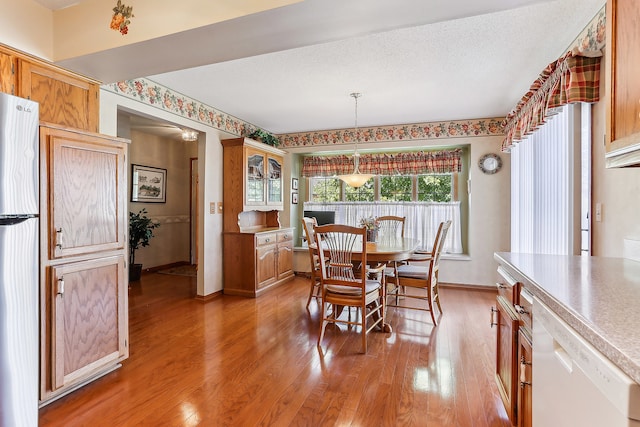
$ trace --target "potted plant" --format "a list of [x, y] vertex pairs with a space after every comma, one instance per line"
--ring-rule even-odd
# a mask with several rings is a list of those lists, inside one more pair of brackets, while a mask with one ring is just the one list
[[129, 281], [136, 281], [140, 279], [142, 264], [135, 264], [135, 251], [140, 247], [145, 247], [149, 245], [149, 241], [153, 236], [153, 229], [159, 227], [159, 223], [155, 223], [147, 216], [147, 212], [144, 208], [137, 213], [129, 212]]
[[249, 138], [260, 141], [268, 145], [276, 147], [279, 145], [279, 140], [275, 136], [268, 132], [261, 129], [257, 129], [248, 135]]

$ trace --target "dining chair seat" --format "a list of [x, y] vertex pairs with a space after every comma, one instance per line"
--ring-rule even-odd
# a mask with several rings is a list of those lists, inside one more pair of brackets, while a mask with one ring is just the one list
[[[325, 291], [338, 294], [351, 295], [361, 295], [362, 291], [361, 287], [353, 287], [341, 285], [327, 285]], [[366, 280], [365, 285], [365, 293], [375, 292], [377, 289], [381, 287], [381, 283], [376, 280]]]
[[420, 279], [424, 279], [424, 280], [428, 279], [429, 271], [429, 267], [420, 266], [416, 265], [412, 265], [408, 264], [409, 265], [401, 265], [397, 267], [397, 275], [400, 277], [406, 277]]

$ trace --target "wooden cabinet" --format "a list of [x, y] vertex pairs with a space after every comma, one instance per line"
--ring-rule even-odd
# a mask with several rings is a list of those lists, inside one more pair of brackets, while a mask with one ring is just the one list
[[255, 297], [268, 289], [293, 279], [293, 229], [280, 227], [279, 212], [284, 208], [283, 181], [284, 151], [246, 138], [236, 138], [222, 141], [224, 151], [223, 246], [224, 293], [228, 294]]
[[120, 139], [52, 125], [44, 125], [40, 127], [41, 281], [41, 403], [45, 404], [118, 367], [119, 362], [128, 357], [128, 316], [126, 248], [128, 219], [125, 214], [127, 202], [126, 161], [127, 141]]
[[125, 159], [126, 143], [117, 142], [112, 139], [59, 128], [43, 127], [41, 133], [47, 151], [41, 154], [48, 159], [47, 177], [49, 197], [47, 203], [50, 213], [47, 234], [49, 238], [50, 258], [55, 259], [95, 252], [125, 248], [126, 222], [126, 188], [121, 184], [124, 182], [126, 165]]
[[14, 56], [6, 52], [0, 51], [0, 91], [14, 95], [15, 95], [15, 71], [17, 67], [17, 58]]
[[496, 357], [496, 367], [495, 376], [499, 392], [503, 401], [507, 414], [512, 424], [516, 426], [517, 418], [517, 372], [518, 367], [517, 358], [518, 318], [513, 309], [513, 304], [498, 295], [496, 307], [497, 342]]
[[71, 386], [91, 376], [103, 368], [109, 368], [124, 358], [127, 353], [127, 317], [125, 313], [127, 285], [124, 256], [116, 256], [52, 266], [49, 287], [51, 298], [51, 363], [50, 390], [55, 391]]
[[532, 344], [531, 335], [524, 328], [520, 328], [518, 336], [518, 355], [519, 371], [517, 407], [517, 417], [518, 427], [532, 427]]
[[85, 130], [97, 133], [99, 124], [99, 82], [70, 72], [38, 59], [5, 47], [0, 47], [0, 90], [39, 102], [40, 120], [46, 122], [68, 127]]
[[223, 233], [224, 256], [223, 260], [224, 278], [224, 294], [256, 297], [265, 291], [293, 279], [293, 228], [281, 228], [276, 230], [252, 233]]
[[515, 271], [500, 265], [498, 269], [498, 280], [497, 284], [498, 292], [495, 311], [496, 319], [493, 324], [497, 325], [496, 370], [496, 382], [507, 413], [513, 426], [532, 426], [532, 341], [533, 297], [525, 286], [525, 279]]
[[635, 0], [607, 0], [607, 15], [606, 37], [607, 42], [606, 69], [606, 85], [609, 95], [607, 113], [606, 144], [606, 162], [608, 167], [640, 165], [640, 81], [637, 77], [637, 71], [640, 67], [640, 34], [637, 29], [637, 24], [640, 20], [640, 4]]

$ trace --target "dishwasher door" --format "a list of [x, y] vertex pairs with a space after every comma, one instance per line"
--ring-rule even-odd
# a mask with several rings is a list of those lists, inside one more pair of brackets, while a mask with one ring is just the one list
[[532, 385], [533, 427], [605, 427], [640, 426], [640, 386], [631, 379], [535, 297], [533, 311], [533, 346]]

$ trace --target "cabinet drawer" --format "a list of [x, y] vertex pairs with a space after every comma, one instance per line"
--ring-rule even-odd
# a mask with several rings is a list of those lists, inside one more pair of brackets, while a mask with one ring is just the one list
[[256, 234], [256, 246], [262, 246], [271, 244], [275, 244], [277, 240], [277, 236], [276, 233], [262, 233], [260, 234]]
[[518, 305], [515, 305], [515, 309], [518, 314], [520, 318], [520, 326], [526, 329], [531, 333], [532, 329], [532, 309], [533, 297], [531, 293], [525, 288], [521, 286]]
[[281, 231], [277, 233], [277, 240], [279, 243], [282, 242], [292, 241], [293, 237], [293, 233], [291, 229], [286, 231]]
[[498, 280], [496, 284], [499, 296], [501, 296], [508, 301], [513, 305], [518, 304], [518, 297], [519, 289], [518, 282], [512, 277], [510, 273], [505, 270], [502, 266], [499, 266], [497, 272], [498, 270]]

